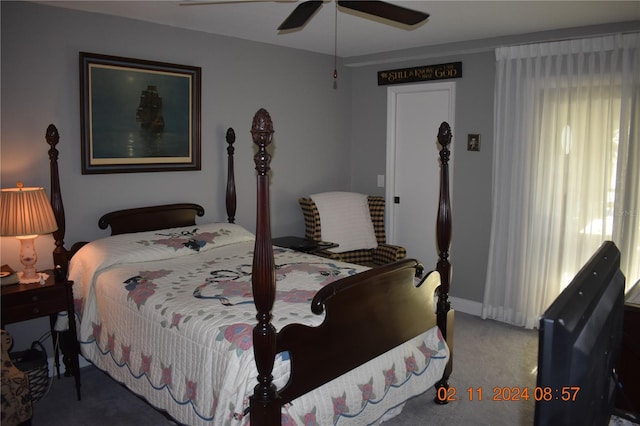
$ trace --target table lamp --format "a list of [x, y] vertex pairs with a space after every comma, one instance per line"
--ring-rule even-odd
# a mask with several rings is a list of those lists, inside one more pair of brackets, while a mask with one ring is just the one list
[[21, 242], [20, 253], [20, 261], [24, 266], [24, 270], [18, 273], [21, 283], [37, 282], [40, 278], [35, 269], [37, 258], [35, 247], [35, 239], [38, 235], [51, 233], [58, 229], [57, 224], [51, 205], [43, 188], [24, 188], [20, 181], [16, 188], [2, 189], [0, 193], [0, 236], [15, 236]]

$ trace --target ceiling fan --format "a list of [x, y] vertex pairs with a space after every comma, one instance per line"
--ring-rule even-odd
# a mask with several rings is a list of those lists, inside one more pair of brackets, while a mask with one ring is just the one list
[[[335, 0], [340, 7], [348, 9], [378, 17], [409, 26], [415, 25], [427, 19], [429, 14], [399, 6], [386, 1], [355, 1]], [[292, 30], [303, 27], [323, 4], [323, 0], [308, 0], [300, 3], [278, 28], [279, 31]], [[250, 2], [255, 0], [238, 0], [200, 1], [196, 0], [194, 1], [183, 1], [180, 5], [198, 5], [216, 3]]]
[[[429, 15], [423, 12], [406, 8], [383, 1], [352, 1], [336, 0], [338, 5], [344, 8], [386, 19], [406, 25], [415, 25], [427, 19]], [[278, 28], [278, 30], [287, 30], [296, 29], [304, 26], [313, 15], [322, 5], [324, 1], [318, 0], [310, 0], [300, 3]]]

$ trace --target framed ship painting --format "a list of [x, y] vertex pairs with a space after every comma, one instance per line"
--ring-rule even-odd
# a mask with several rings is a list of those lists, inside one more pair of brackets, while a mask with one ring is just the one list
[[80, 52], [80, 81], [82, 144], [82, 174], [171, 171], [201, 170], [201, 128], [200, 117], [201, 67], [196, 67]]

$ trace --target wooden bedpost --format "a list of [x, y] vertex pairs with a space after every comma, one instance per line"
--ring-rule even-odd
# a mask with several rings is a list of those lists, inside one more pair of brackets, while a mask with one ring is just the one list
[[234, 164], [234, 150], [233, 144], [235, 143], [236, 137], [233, 128], [229, 128], [226, 133], [226, 141], [228, 145], [227, 149], [228, 157], [228, 169], [226, 195], [226, 207], [229, 223], [235, 223], [236, 203], [236, 198]]
[[270, 115], [265, 109], [259, 109], [253, 119], [251, 132], [253, 141], [258, 147], [258, 151], [254, 157], [257, 174], [257, 204], [256, 237], [252, 270], [252, 287], [255, 305], [257, 310], [257, 323], [253, 330], [253, 341], [254, 353], [258, 375], [258, 383], [250, 400], [250, 419], [252, 426], [270, 426], [279, 425], [281, 421], [280, 406], [275, 385], [272, 382], [272, 373], [276, 351], [276, 331], [271, 322], [276, 286], [275, 263], [271, 238], [270, 215], [269, 186], [269, 173], [271, 157], [265, 148], [271, 143], [274, 130]]
[[45, 134], [45, 138], [50, 147], [49, 151], [50, 165], [50, 173], [51, 193], [50, 198], [52, 207], [58, 228], [53, 234], [56, 246], [53, 252], [54, 267], [58, 265], [62, 268], [65, 277], [68, 269], [68, 253], [64, 246], [65, 226], [65, 216], [61, 193], [59, 178], [58, 162], [58, 150], [55, 148], [59, 141], [59, 134], [55, 125], [50, 124], [47, 129]]
[[[447, 326], [451, 308], [448, 295], [450, 287], [451, 273], [451, 265], [448, 259], [452, 230], [452, 216], [449, 189], [449, 162], [450, 152], [449, 147], [452, 137], [451, 128], [447, 122], [441, 122], [437, 138], [440, 146], [440, 160], [441, 164], [439, 200], [436, 231], [439, 260], [436, 268], [441, 277], [441, 284], [438, 289], [437, 316], [437, 323], [448, 343], [453, 343], [453, 330]], [[448, 380], [452, 367], [453, 351], [441, 380], [435, 384], [437, 390], [449, 387]], [[447, 404], [446, 392], [438, 391], [435, 400], [438, 404]]]

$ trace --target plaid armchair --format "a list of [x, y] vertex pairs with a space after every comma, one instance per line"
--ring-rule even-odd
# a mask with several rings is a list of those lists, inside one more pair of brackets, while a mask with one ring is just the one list
[[[385, 202], [384, 197], [378, 196], [367, 196], [370, 213], [378, 245], [377, 248], [356, 250], [339, 253], [335, 253], [327, 250], [314, 251], [314, 254], [336, 260], [368, 266], [376, 266], [394, 262], [402, 259], [406, 257], [406, 248], [394, 245], [386, 244], [386, 239], [384, 223], [385, 211]], [[305, 221], [305, 237], [317, 241], [321, 241], [321, 225], [319, 212], [314, 202], [311, 198], [300, 198], [299, 203], [302, 209]]]

